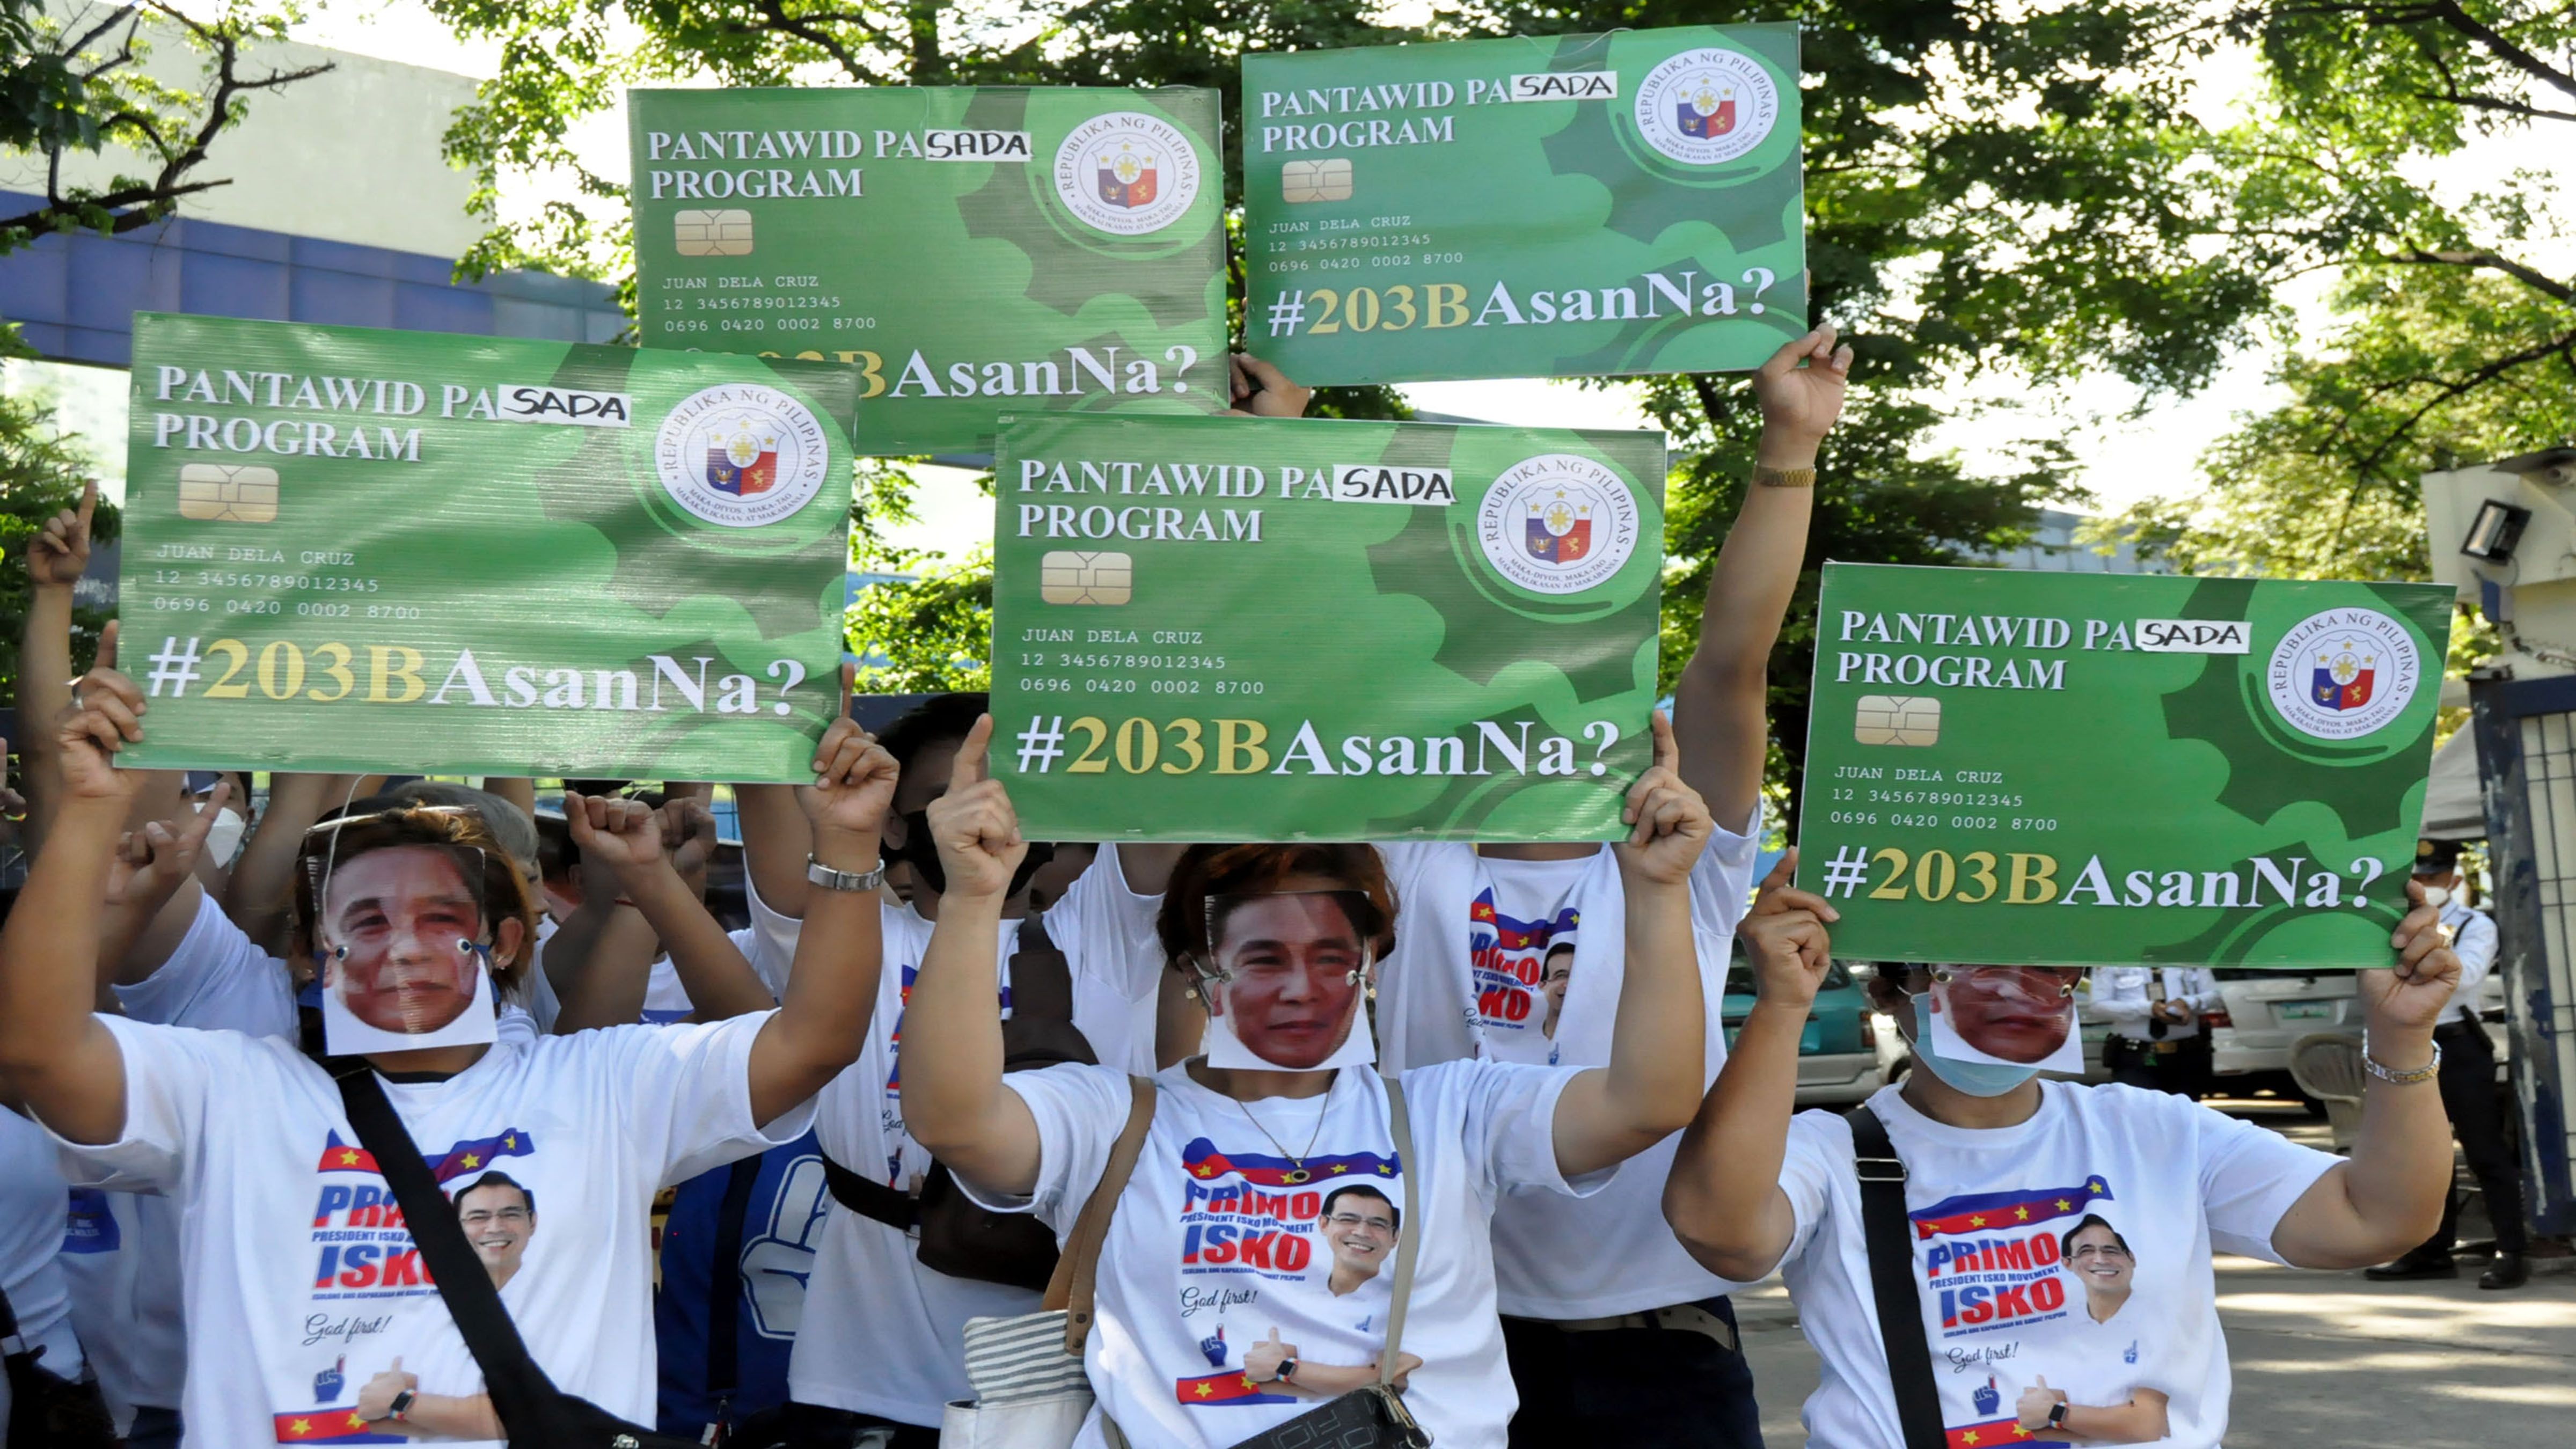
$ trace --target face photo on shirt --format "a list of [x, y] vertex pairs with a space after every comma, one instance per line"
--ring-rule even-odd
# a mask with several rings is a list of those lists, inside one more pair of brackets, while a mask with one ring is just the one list
[[1380, 1277], [1394, 1251], [1400, 1227], [1401, 1211], [1385, 1193], [1372, 1184], [1360, 1183], [1337, 1189], [1324, 1198], [1322, 1217], [1322, 1236], [1330, 1252], [1332, 1266], [1326, 1283], [1335, 1297], [1347, 1296]]
[[1214, 969], [1202, 973], [1210, 1015], [1206, 1056], [1211, 1066], [1228, 1069], [1314, 1071], [1373, 1062], [1374, 1046], [1361, 1009], [1373, 957], [1358, 925], [1364, 898], [1354, 891], [1316, 891], [1211, 897], [1207, 903]]
[[492, 1042], [497, 1036], [497, 1009], [490, 981], [483, 914], [474, 882], [482, 877], [479, 863], [469, 877], [466, 861], [480, 853], [421, 845], [384, 848], [329, 863], [320, 893], [322, 918], [314, 935], [324, 950], [324, 1016], [327, 1048], [334, 1054], [351, 1055]]
[[1945, 967], [1934, 972], [1931, 1003], [1932, 1051], [1947, 1060], [2079, 1073], [2084, 1069], [2082, 1044], [2073, 989], [2078, 973], [2061, 967]]
[[1543, 1032], [1552, 1041], [1556, 1036], [1575, 959], [1575, 947], [1571, 941], [1565, 941], [1551, 946], [1543, 965], [1540, 985], [1546, 1004]]

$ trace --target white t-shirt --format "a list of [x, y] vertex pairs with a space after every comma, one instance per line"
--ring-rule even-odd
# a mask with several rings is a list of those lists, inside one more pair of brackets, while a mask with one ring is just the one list
[[[128, 1107], [123, 1137], [101, 1148], [62, 1143], [65, 1171], [80, 1182], [167, 1193], [180, 1203], [189, 1367], [182, 1411], [192, 1438], [220, 1444], [285, 1443], [351, 1417], [358, 1390], [395, 1357], [434, 1342], [449, 1322], [379, 1174], [346, 1121], [336, 1085], [287, 1042], [103, 1018], [123, 1052]], [[524, 1250], [519, 1325], [535, 1358], [559, 1386], [630, 1419], [650, 1420], [655, 1402], [648, 1205], [656, 1188], [798, 1136], [812, 1120], [808, 1103], [763, 1126], [751, 1121], [747, 1064], [767, 1012], [702, 1026], [618, 1027], [555, 1038], [508, 1030], [472, 1067], [441, 1083], [386, 1083], [385, 1091], [420, 1150], [452, 1193], [499, 1169], [534, 1198], [536, 1224]], [[476, 1393], [479, 1381], [436, 1391]]]
[[[1103, 1247], [1085, 1366], [1100, 1403], [1132, 1444], [1205, 1449], [1234, 1444], [1326, 1402], [1247, 1377], [1244, 1353], [1273, 1332], [1305, 1363], [1352, 1367], [1374, 1362], [1384, 1344], [1385, 1304], [1366, 1281], [1341, 1296], [1330, 1291], [1338, 1254], [1323, 1219], [1337, 1183], [1365, 1183], [1377, 1192], [1344, 1195], [1332, 1210], [1403, 1206], [1405, 1174], [1416, 1170], [1420, 1247], [1402, 1351], [1424, 1360], [1410, 1375], [1404, 1402], [1441, 1449], [1500, 1449], [1517, 1399], [1504, 1356], [1488, 1220], [1505, 1191], [1522, 1187], [1573, 1195], [1594, 1189], [1608, 1173], [1569, 1183], [1556, 1168], [1551, 1129], [1558, 1098], [1575, 1069], [1459, 1060], [1403, 1073], [1418, 1164], [1397, 1161], [1382, 1080], [1369, 1069], [1342, 1070], [1325, 1097], [1238, 1102], [1198, 1085], [1182, 1066], [1158, 1073], [1156, 1115]], [[996, 1209], [1032, 1209], [1064, 1238], [1096, 1185], [1130, 1109], [1130, 1083], [1119, 1070], [1067, 1065], [1005, 1077], [1035, 1115], [1043, 1147], [1039, 1182], [1030, 1200], [978, 1198]], [[1097, 1411], [1076, 1440], [1077, 1449], [1098, 1449], [1104, 1442]], [[1380, 1239], [1375, 1272], [1391, 1280], [1394, 1242]]]
[[[1392, 1070], [1465, 1056], [1605, 1067], [1625, 962], [1625, 896], [1612, 850], [1569, 861], [1529, 862], [1484, 858], [1462, 843], [1381, 844], [1399, 904], [1396, 951], [1382, 972], [1377, 1014], [1382, 1066]], [[1575, 1198], [1545, 1191], [1514, 1193], [1494, 1213], [1494, 1239], [1501, 1311], [1513, 1316], [1565, 1320], [1620, 1314], [1710, 1298], [1738, 1287], [1701, 1269], [1680, 1246], [1662, 1217], [1661, 1194], [1680, 1143], [1678, 1133], [1630, 1160], [1598, 1194]], [[1758, 816], [1743, 834], [1717, 829], [1689, 878], [1693, 933], [1703, 982], [1705, 1078], [1713, 1082], [1726, 1057], [1721, 1012], [1732, 934], [1748, 903], [1758, 848]], [[1528, 955], [1503, 946], [1505, 929], [1521, 939], [1545, 911], [1552, 943], [1561, 928], [1573, 931], [1577, 949], [1555, 1037], [1543, 1035], [1546, 1001], [1525, 968], [1515, 968], [1511, 988], [1529, 993], [1529, 1005], [1518, 1008], [1497, 979], [1490, 994], [1470, 988], [1487, 973], [1475, 963]], [[1568, 1243], [1592, 1245], [1570, 1254]]]
[[[179, 1204], [168, 1196], [82, 1189], [73, 1193], [73, 1231], [64, 1239], [62, 1265], [73, 1290], [73, 1317], [104, 1395], [122, 1420], [141, 1405], [176, 1409], [187, 1369], [181, 1288]], [[293, 982], [287, 964], [250, 940], [209, 895], [202, 896], [194, 922], [164, 963], [141, 983], [112, 987], [127, 1016], [135, 1021], [296, 1040], [298, 1028]]]
[[[921, 1266], [909, 1235], [832, 1202], [816, 1256], [789, 1373], [792, 1398], [913, 1424], [937, 1425], [946, 1401], [972, 1396], [964, 1368], [962, 1332], [967, 1318], [1033, 1312], [1038, 1294], [1010, 1286], [952, 1277]], [[1103, 844], [1096, 860], [1044, 914], [1050, 938], [1067, 957], [1073, 984], [1074, 1020], [1102, 1063], [1124, 1073], [1153, 1071], [1155, 1014], [1164, 960], [1153, 929], [1162, 898], [1128, 891], [1114, 844]], [[907, 906], [883, 912], [884, 966], [878, 1002], [862, 1057], [819, 1094], [818, 1139], [831, 1158], [888, 1186], [909, 1189], [931, 1160], [902, 1128], [898, 1066], [902, 1014], [932, 927]], [[1008, 1004], [1008, 958], [1018, 950], [1019, 921], [1003, 921], [996, 943], [997, 980]]]
[[[37, 1366], [60, 1379], [78, 1380], [84, 1371], [82, 1348], [71, 1321], [69, 1292], [57, 1255], [63, 1248], [69, 1195], [44, 1131], [15, 1113], [0, 1109], [0, 1291], [5, 1291], [23, 1337], [44, 1349]], [[10, 1394], [5, 1381], [0, 1381], [0, 1441], [5, 1441]]]
[[[2044, 1081], [2041, 1108], [2024, 1124], [1992, 1131], [1952, 1128], [1920, 1115], [1891, 1086], [1870, 1099], [1905, 1166], [1924, 1321], [1952, 1442], [1974, 1429], [1983, 1444], [2056, 1442], [2012, 1433], [2016, 1401], [2039, 1376], [2088, 1407], [2121, 1404], [2138, 1387], [2168, 1394], [2168, 1444], [2178, 1449], [2213, 1449], [2226, 1430], [2231, 1376], [2214, 1300], [2213, 1250], [2280, 1262], [2269, 1240], [2283, 1213], [2339, 1159], [2168, 1093]], [[1822, 1380], [1802, 1416], [1817, 1449], [1881, 1449], [1902, 1443], [1870, 1278], [1850, 1127], [1838, 1112], [1806, 1111], [1793, 1118], [1781, 1181], [1797, 1223], [1782, 1269], [1807, 1337], [1822, 1356]], [[2086, 1290], [2063, 1260], [2063, 1241], [2091, 1215], [2105, 1219], [2131, 1250], [2131, 1296], [2108, 1322], [2092, 1322]]]
[[2491, 917], [2462, 903], [2456, 894], [2440, 908], [2439, 921], [2452, 932], [2452, 950], [2461, 963], [2460, 975], [2452, 994], [2437, 1019], [2441, 1024], [2479, 1022], [2483, 989], [2495, 963], [2499, 947], [2498, 931]]
[[[777, 949], [778, 936], [757, 924], [761, 915], [770, 913], [749, 893], [756, 925], [729, 932], [727, 937], [746, 960], [774, 1000], [783, 999], [793, 957], [795, 934], [791, 931], [785, 935], [786, 949], [782, 952]], [[690, 1017], [695, 1011], [677, 967], [666, 953], [650, 964], [641, 1021], [651, 1024], [666, 1024]]]

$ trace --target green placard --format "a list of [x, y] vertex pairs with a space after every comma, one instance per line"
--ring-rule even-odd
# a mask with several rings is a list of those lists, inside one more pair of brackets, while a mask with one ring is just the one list
[[1326, 421], [1053, 418], [1017, 419], [1004, 433], [997, 462], [993, 761], [1033, 838], [1186, 841], [1424, 839], [1579, 841], [1619, 837], [1621, 795], [1650, 760], [1665, 456], [1662, 434]]
[[1800, 884], [1836, 905], [1835, 951], [1852, 958], [1972, 964], [2183, 964], [2317, 969], [2386, 965], [2420, 823], [2454, 591], [2442, 586], [2082, 574], [1831, 564], [1825, 570], [1800, 821]]
[[141, 313], [135, 318], [120, 663], [148, 696], [147, 740], [120, 757], [129, 766], [805, 781], [812, 743], [836, 710], [855, 378], [849, 367], [733, 356]]
[[1207, 414], [1226, 407], [1226, 279], [1217, 91], [1196, 89], [929, 87], [629, 91], [639, 328], [647, 346], [734, 351], [853, 364], [863, 380], [854, 440], [863, 455], [989, 449], [999, 413], [1045, 411]]
[[1250, 349], [1308, 384], [1346, 384], [1448, 379], [1717, 371], [1753, 367], [1805, 328], [1807, 284], [1803, 234], [1798, 29], [1787, 23], [1247, 55], [1244, 60], [1247, 331]]

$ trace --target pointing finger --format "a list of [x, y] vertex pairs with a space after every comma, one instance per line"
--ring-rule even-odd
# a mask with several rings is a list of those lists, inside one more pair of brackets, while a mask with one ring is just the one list
[[115, 667], [117, 655], [117, 643], [122, 621], [112, 619], [102, 626], [94, 665], [101, 670]]
[[77, 513], [77, 524], [79, 535], [86, 539], [90, 532], [97, 496], [98, 487], [96, 478], [86, 480]]
[[1679, 772], [1679, 751], [1669, 717], [1661, 710], [1654, 710], [1650, 718], [1653, 735], [1653, 766]]
[[1760, 884], [1759, 890], [1767, 894], [1776, 888], [1787, 888], [1794, 879], [1798, 853], [1797, 848], [1793, 846], [1786, 851]]
[[840, 715], [846, 716], [850, 715], [853, 703], [856, 668], [855, 664], [845, 660], [840, 667]]
[[980, 716], [957, 751], [952, 769], [950, 790], [957, 791], [990, 778], [989, 744], [993, 731], [993, 722], [989, 713]]

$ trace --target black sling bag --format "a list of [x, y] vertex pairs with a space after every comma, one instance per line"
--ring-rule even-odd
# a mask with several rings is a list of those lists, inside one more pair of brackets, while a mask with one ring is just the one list
[[1946, 1449], [1947, 1439], [1929, 1345], [1923, 1333], [1921, 1303], [1914, 1277], [1915, 1260], [1905, 1197], [1907, 1170], [1895, 1152], [1883, 1122], [1865, 1103], [1845, 1113], [1854, 1138], [1865, 1245], [1890, 1380], [1906, 1449]]
[[460, 1334], [484, 1376], [485, 1389], [512, 1445], [536, 1449], [691, 1449], [691, 1442], [627, 1422], [586, 1400], [562, 1392], [533, 1360], [479, 1257], [468, 1243], [454, 1210], [365, 1060], [341, 1057], [326, 1063], [339, 1087], [348, 1121], [392, 1192], [423, 1263]]

